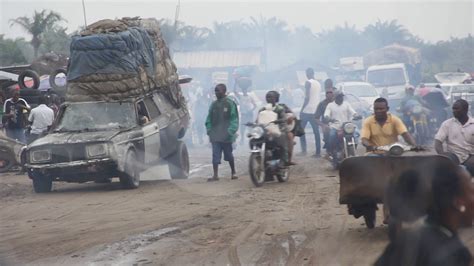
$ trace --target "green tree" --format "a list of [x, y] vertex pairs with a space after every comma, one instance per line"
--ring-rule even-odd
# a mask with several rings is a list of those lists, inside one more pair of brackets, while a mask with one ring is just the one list
[[346, 22], [343, 26], [337, 26], [333, 29], [329, 30], [325, 30], [317, 34], [318, 39], [322, 45], [322, 48], [324, 52], [323, 58], [321, 60], [323, 64], [329, 66], [333, 65], [337, 65], [341, 57], [359, 56], [365, 53], [368, 49], [368, 44], [365, 38], [363, 38], [360, 32], [356, 29], [355, 25], [350, 25]]
[[64, 54], [69, 54], [69, 47], [71, 42], [71, 38], [66, 32], [67, 28], [62, 27], [53, 28], [49, 29], [44, 32], [43, 37], [44, 41], [40, 47], [40, 51], [44, 53], [45, 52], [49, 52], [53, 51]]
[[2, 66], [7, 66], [21, 64], [26, 64], [27, 62], [26, 58], [23, 52], [20, 48], [25, 42], [25, 40], [21, 38], [13, 40], [11, 39], [5, 39], [4, 36], [0, 34], [0, 61]]
[[364, 28], [363, 35], [375, 46], [371, 48], [378, 48], [394, 43], [406, 44], [409, 40], [413, 38], [413, 35], [406, 29], [402, 25], [398, 24], [397, 20], [385, 21], [381, 21], [380, 19], [374, 24], [370, 24]]
[[32, 18], [25, 16], [10, 20], [10, 26], [17, 25], [21, 26], [25, 31], [32, 35], [32, 39], [30, 42], [34, 49], [34, 54], [36, 58], [38, 56], [38, 52], [40, 47], [43, 42], [43, 33], [49, 29], [54, 28], [58, 22], [65, 21], [60, 14], [53, 11], [43, 10], [40, 12], [35, 11]]

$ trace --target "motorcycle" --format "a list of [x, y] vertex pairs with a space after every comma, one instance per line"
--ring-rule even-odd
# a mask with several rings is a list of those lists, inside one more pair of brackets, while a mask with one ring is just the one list
[[344, 204], [348, 205], [349, 214], [356, 218], [363, 217], [367, 228], [371, 229], [375, 227], [376, 217], [377, 205], [385, 202], [385, 195], [388, 184], [398, 177], [404, 172], [408, 170], [417, 170], [424, 171], [428, 166], [441, 160], [450, 160], [446, 157], [438, 155], [415, 155], [411, 154], [405, 155], [410, 151], [422, 151], [423, 149], [404, 145], [399, 143], [390, 145], [377, 147], [375, 152], [380, 152], [380, 156], [366, 156], [352, 157], [347, 159], [342, 162], [339, 169], [340, 185], [340, 204]]
[[438, 122], [432, 121], [429, 122], [429, 109], [423, 107], [418, 101], [414, 100], [409, 100], [406, 105], [406, 115], [410, 118], [410, 122], [408, 126], [409, 132], [413, 134], [416, 142], [421, 145], [426, 145], [428, 141], [430, 134], [430, 130], [429, 125]]
[[[331, 163], [336, 171], [339, 167], [340, 163], [346, 158], [356, 156], [357, 143], [356, 140], [358, 136], [356, 132], [357, 126], [352, 122], [343, 122], [341, 129], [337, 130], [336, 135], [337, 133], [337, 140], [335, 146], [331, 152], [330, 150], [331, 158]], [[361, 118], [359, 115], [352, 120], [360, 120]], [[329, 122], [337, 122], [336, 120], [332, 120]]]
[[272, 134], [272, 126], [278, 126], [277, 120], [266, 124], [248, 123], [245, 125], [251, 128], [248, 135], [251, 152], [249, 159], [249, 173], [252, 181], [255, 186], [258, 187], [262, 186], [265, 182], [273, 181], [275, 176], [279, 182], [287, 182], [289, 178], [289, 167], [282, 167], [282, 154], [284, 151], [277, 142], [275, 134]]

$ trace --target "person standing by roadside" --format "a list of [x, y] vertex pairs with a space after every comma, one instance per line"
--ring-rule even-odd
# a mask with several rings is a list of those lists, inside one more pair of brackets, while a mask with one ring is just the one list
[[28, 118], [28, 121], [32, 123], [31, 127], [31, 131], [28, 138], [28, 144], [32, 142], [44, 134], [49, 128], [52, 124], [54, 119], [54, 111], [46, 105], [46, 98], [42, 96], [39, 101], [39, 106], [32, 109]]
[[224, 160], [229, 162], [231, 170], [231, 179], [237, 179], [235, 168], [234, 158], [232, 152], [233, 149], [232, 144], [235, 140], [239, 125], [238, 110], [235, 102], [227, 97], [226, 94], [227, 89], [225, 84], [218, 84], [215, 88], [215, 93], [217, 100], [212, 103], [209, 109], [209, 112], [205, 123], [207, 131], [212, 147], [212, 153], [213, 175], [208, 181], [218, 181], [218, 167], [221, 162], [222, 152], [224, 155]]
[[[462, 99], [458, 99], [452, 106], [453, 117], [443, 122], [438, 132], [435, 136], [435, 149], [438, 154], [445, 154], [458, 164], [463, 164], [472, 175], [474, 175], [474, 119], [468, 115], [469, 107], [468, 102]], [[446, 143], [447, 149], [446, 153], [443, 148], [443, 143]]]
[[[318, 125], [316, 122], [315, 115], [320, 99], [321, 87], [318, 81], [314, 77], [314, 71], [311, 67], [306, 70], [306, 75], [308, 79], [305, 84], [305, 96], [303, 105], [300, 114], [301, 125], [303, 130], [309, 122], [313, 130], [315, 141], [316, 148], [315, 152], [314, 157], [320, 157], [321, 147], [320, 135]], [[307, 154], [307, 144], [305, 135], [300, 137], [301, 143], [302, 154]]]
[[30, 107], [27, 102], [23, 99], [19, 97], [19, 92], [15, 89], [11, 98], [5, 101], [4, 106], [4, 116], [2, 116], [6, 118], [6, 133], [8, 137], [15, 139], [23, 143], [26, 143], [25, 132], [24, 130], [26, 121], [25, 120], [25, 113], [29, 111]]
[[[257, 107], [253, 98], [248, 93], [248, 89], [250, 85], [251, 87], [251, 80], [249, 80], [248, 83], [240, 86], [242, 93], [239, 93], [235, 87], [234, 92], [234, 93], [239, 103], [240, 107], [241, 121], [244, 123], [250, 122], [254, 121], [254, 112], [256, 108]], [[240, 145], [244, 145], [246, 127], [241, 127], [240, 130]]]

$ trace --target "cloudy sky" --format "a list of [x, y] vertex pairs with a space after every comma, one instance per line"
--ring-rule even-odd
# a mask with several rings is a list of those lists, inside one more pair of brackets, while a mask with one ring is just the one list
[[[449, 39], [451, 37], [464, 37], [474, 32], [474, 5], [472, 0], [447, 0], [443, 1], [429, 0], [400, 0], [396, 1], [378, 0], [369, 1], [349, 0], [342, 1], [338, 0], [326, 1], [319, 0], [307, 1], [269, 1], [265, 0], [243, 1], [227, 0], [213, 1], [191, 0], [181, 0], [179, 19], [189, 24], [210, 27], [215, 20], [220, 22], [234, 20], [245, 19], [251, 16], [278, 17], [287, 21], [290, 27], [305, 25], [316, 32], [326, 29], [330, 29], [337, 25], [341, 25], [347, 22], [354, 25], [359, 29], [378, 20], [389, 20], [396, 19], [411, 32], [425, 40], [432, 42]], [[60, 1], [42, 0], [0, 0], [0, 34], [5, 34], [8, 38], [23, 37], [30, 38], [17, 26], [10, 27], [9, 20], [21, 16], [31, 16], [35, 10], [47, 9], [56, 11], [63, 15], [67, 20], [64, 24], [70, 32], [75, 30], [84, 23], [82, 0], [64, 0]], [[84, 0], [87, 18], [87, 22], [91, 23], [104, 18], [119, 18], [125, 16], [134, 16], [164, 18], [174, 19], [176, 8], [178, 1], [146, 0], [124, 0], [120, 1], [100, 0]]]

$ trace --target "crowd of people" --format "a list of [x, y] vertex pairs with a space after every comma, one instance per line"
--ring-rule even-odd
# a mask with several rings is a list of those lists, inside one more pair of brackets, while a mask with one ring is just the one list
[[[420, 211], [417, 217], [423, 218], [421, 225], [415, 228], [402, 229], [397, 235], [390, 238], [390, 243], [374, 265], [472, 265], [473, 261], [470, 252], [460, 240], [457, 233], [459, 228], [466, 224], [470, 226], [474, 217], [474, 186], [472, 179], [474, 172], [474, 120], [469, 115], [469, 103], [460, 98], [452, 106], [453, 117], [443, 122], [435, 137], [435, 149], [437, 153], [447, 156], [451, 161], [431, 166], [431, 196], [428, 204]], [[331, 79], [325, 82], [326, 99], [319, 101], [319, 84], [315, 82], [312, 69], [307, 69], [307, 77], [305, 99], [300, 115], [301, 126], [311, 125], [315, 134], [316, 146], [315, 158], [320, 156], [319, 127], [323, 130], [323, 140], [327, 150], [333, 145], [335, 133], [342, 123], [351, 120], [357, 115], [350, 105], [344, 102], [342, 93], [335, 93]], [[217, 100], [212, 103], [207, 116], [206, 127], [212, 146], [212, 159], [214, 174], [208, 181], [219, 181], [217, 169], [223, 152], [225, 161], [230, 163], [232, 179], [237, 179], [232, 145], [239, 127], [238, 105], [226, 95], [226, 85], [218, 84], [215, 89]], [[416, 140], [411, 135], [402, 119], [388, 112], [390, 107], [386, 98], [379, 98], [374, 101], [374, 113], [365, 119], [361, 131], [361, 142], [371, 156], [385, 156], [377, 152], [377, 147], [396, 143], [401, 136], [410, 146], [417, 146]], [[290, 108], [283, 103], [279, 103], [279, 92], [269, 91], [266, 95], [267, 106], [259, 112], [271, 110], [277, 114], [277, 118], [285, 120], [280, 130], [285, 133], [276, 140], [284, 152], [281, 168], [294, 164], [291, 160], [294, 135], [290, 125], [296, 118]], [[407, 172], [401, 176], [393, 197], [403, 197], [406, 203], [412, 194], [416, 194], [416, 185], [421, 184], [419, 172]], [[388, 209], [384, 205], [384, 214], [385, 224], [391, 218]], [[301, 140], [303, 153], [307, 144]], [[402, 204], [406, 210], [414, 206]], [[447, 150], [442, 147], [444, 143]], [[412, 181], [402, 182], [406, 179]]]
[[[188, 95], [193, 123], [192, 128], [198, 143], [204, 143], [207, 135], [212, 148], [212, 158], [213, 174], [207, 181], [219, 181], [219, 168], [222, 158], [229, 163], [232, 180], [237, 179], [237, 171], [233, 154], [234, 146], [240, 131], [240, 143], [245, 144], [245, 128], [241, 122], [258, 121], [260, 112], [274, 112], [278, 121], [278, 126], [281, 133], [275, 140], [283, 151], [279, 167], [285, 168], [296, 164], [293, 154], [295, 136], [299, 135], [302, 154], [306, 155], [308, 150], [306, 135], [297, 133], [297, 129], [304, 130], [310, 124], [315, 142], [315, 152], [312, 156], [316, 158], [321, 157], [323, 148], [330, 155], [336, 144], [338, 132], [344, 123], [360, 117], [348, 102], [344, 101], [344, 94], [335, 88], [331, 79], [325, 80], [323, 89], [314, 76], [314, 70], [309, 67], [306, 71], [307, 80], [304, 87], [304, 101], [298, 117], [288, 105], [280, 101], [280, 93], [273, 90], [266, 93], [266, 105], [262, 109], [249, 93], [248, 86], [234, 88], [233, 95], [229, 95], [225, 84], [217, 84], [214, 89], [215, 97], [201, 88]], [[434, 166], [431, 188], [432, 192], [431, 203], [425, 208], [426, 218], [422, 226], [416, 229], [404, 230], [392, 238], [381, 257], [377, 260], [376, 265], [472, 265], [472, 257], [469, 251], [458, 238], [457, 231], [467, 220], [472, 221], [474, 213], [474, 186], [471, 180], [474, 173], [474, 119], [469, 116], [469, 103], [459, 98], [452, 106], [453, 117], [445, 120], [440, 126], [434, 138], [434, 147], [436, 152], [451, 159], [451, 164], [442, 164]], [[15, 90], [8, 99], [0, 98], [3, 102], [2, 115], [2, 124], [7, 136], [24, 143], [30, 143], [47, 132], [58, 112], [60, 103], [58, 99], [42, 96], [37, 107], [31, 108], [27, 101], [19, 97], [19, 92]], [[400, 137], [411, 146], [418, 145], [406, 126], [410, 120], [405, 116], [399, 117], [389, 112], [390, 108], [388, 100], [382, 97], [376, 99], [373, 104], [373, 113], [363, 121], [360, 133], [361, 143], [366, 149], [368, 156], [383, 156], [376, 147], [390, 145], [398, 142]], [[419, 172], [407, 173], [402, 177], [412, 181], [395, 185], [394, 191], [413, 190], [420, 178]], [[420, 101], [412, 88], [407, 88], [407, 96], [402, 102], [400, 109], [405, 110], [412, 100]], [[390, 214], [384, 207], [384, 219], [390, 219]], [[321, 95], [325, 95], [324, 99], [320, 99]]]
[[7, 136], [22, 143], [29, 144], [47, 132], [52, 125], [54, 119], [58, 113], [61, 102], [60, 98], [58, 97], [44, 95], [40, 96], [37, 107], [32, 108], [30, 105], [25, 99], [21, 98], [18, 90], [13, 89], [10, 93], [11, 97], [5, 100], [3, 93], [0, 97], [1, 112], [2, 118], [1, 128]]

